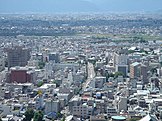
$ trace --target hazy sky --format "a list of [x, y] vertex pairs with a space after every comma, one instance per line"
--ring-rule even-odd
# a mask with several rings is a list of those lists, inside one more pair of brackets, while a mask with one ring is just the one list
[[0, 0], [0, 13], [45, 13], [64, 12], [130, 12], [149, 11], [153, 11], [162, 10], [162, 0]]

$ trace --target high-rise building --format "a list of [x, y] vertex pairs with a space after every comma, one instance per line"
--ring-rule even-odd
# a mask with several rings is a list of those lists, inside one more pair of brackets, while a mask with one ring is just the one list
[[7, 57], [8, 61], [8, 68], [18, 66], [26, 66], [28, 61], [29, 61], [30, 57], [30, 49], [21, 47], [22, 46], [15, 46], [17, 47], [8, 48], [6, 49], [8, 58]]
[[147, 78], [147, 66], [142, 64], [141, 67], [141, 79], [142, 79], [144, 84], [148, 83], [149, 82]]
[[114, 59], [113, 57], [114, 61], [113, 64], [114, 62], [114, 67], [116, 67], [116, 65], [127, 65], [128, 63], [128, 56], [125, 54], [118, 53], [114, 53]]
[[141, 79], [142, 80], [144, 84], [148, 83], [147, 74], [147, 66], [144, 65], [140, 63], [136, 62], [135, 62], [131, 64], [130, 67], [130, 78], [135, 79], [133, 78]]
[[140, 76], [140, 71], [139, 66], [140, 68], [140, 64], [141, 63], [135, 62], [131, 64], [130, 67], [130, 78], [136, 78]]

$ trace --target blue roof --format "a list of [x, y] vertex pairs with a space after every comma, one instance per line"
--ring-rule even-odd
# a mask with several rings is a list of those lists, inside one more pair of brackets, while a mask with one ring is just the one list
[[126, 118], [122, 116], [112, 116], [112, 119], [119, 120], [125, 120]]
[[55, 112], [51, 112], [46, 115], [49, 117], [56, 117], [57, 115], [57, 113]]

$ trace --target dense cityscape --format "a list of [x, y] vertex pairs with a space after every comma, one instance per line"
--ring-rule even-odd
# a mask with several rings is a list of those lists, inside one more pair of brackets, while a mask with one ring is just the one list
[[68, 15], [64, 14], [52, 15], [45, 15], [33, 14], [25, 15], [13, 14], [15, 15], [3, 14], [0, 15], [0, 101], [0, 120], [5, 121], [82, 121], [162, 121], [162, 31], [162, 18], [161, 14], [119, 14], [76, 14]]

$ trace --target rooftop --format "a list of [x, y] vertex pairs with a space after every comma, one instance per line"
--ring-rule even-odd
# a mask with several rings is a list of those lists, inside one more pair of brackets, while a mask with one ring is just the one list
[[119, 120], [125, 120], [126, 118], [122, 116], [112, 116], [112, 119]]

